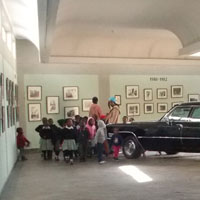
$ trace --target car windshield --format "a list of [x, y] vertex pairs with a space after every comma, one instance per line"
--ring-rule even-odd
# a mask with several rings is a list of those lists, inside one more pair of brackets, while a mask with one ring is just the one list
[[179, 120], [185, 118], [187, 118], [189, 115], [191, 108], [192, 107], [175, 107], [175, 108], [170, 111], [172, 112], [170, 112], [164, 116], [161, 120], [162, 121], [175, 120]]
[[173, 118], [174, 117], [178, 117], [183, 118], [184, 117], [188, 117], [189, 113], [191, 109], [190, 107], [178, 107], [174, 109], [169, 116], [169, 118], [172, 117]]

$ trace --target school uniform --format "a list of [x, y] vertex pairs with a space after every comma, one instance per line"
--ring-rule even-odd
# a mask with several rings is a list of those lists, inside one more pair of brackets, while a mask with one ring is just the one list
[[43, 153], [44, 158], [45, 160], [48, 159], [52, 159], [52, 154], [53, 146], [52, 142], [53, 132], [50, 126], [48, 125], [40, 125], [35, 129], [38, 133], [39, 131], [40, 138], [41, 136], [40, 141], [40, 148]]
[[76, 138], [76, 130], [75, 128], [71, 126], [72, 127], [67, 127], [67, 126], [62, 129], [62, 142], [63, 140], [62, 148], [64, 155], [64, 159], [67, 161], [69, 158], [71, 163], [72, 161], [73, 163], [73, 155], [74, 151], [78, 150], [77, 149]]
[[77, 132], [78, 141], [79, 147], [80, 161], [85, 161], [87, 156], [88, 142], [89, 136], [89, 132], [87, 128], [82, 129], [80, 128]]
[[52, 141], [54, 148], [54, 152], [56, 156], [56, 158], [54, 159], [59, 160], [60, 146], [62, 137], [61, 133], [61, 129], [57, 127], [57, 126], [53, 124], [54, 125], [50, 125], [51, 128], [53, 133]]

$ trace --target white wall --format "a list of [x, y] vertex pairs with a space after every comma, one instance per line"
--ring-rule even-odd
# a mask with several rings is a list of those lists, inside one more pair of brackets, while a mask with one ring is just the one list
[[[6, 88], [6, 78], [13, 81], [16, 85], [17, 81], [16, 68], [16, 61], [13, 54], [14, 52], [8, 48], [8, 44], [3, 41], [2, 40], [2, 35], [0, 35], [0, 73], [4, 73], [4, 99], [2, 100], [2, 104], [0, 104], [0, 108], [1, 110], [3, 105], [5, 109], [5, 132], [1, 133], [0, 134], [0, 194], [2, 190], [16, 161], [17, 154], [16, 143], [16, 135], [15, 131], [18, 124], [16, 124], [8, 128], [7, 123], [7, 107], [8, 103], [6, 99], [5, 86]], [[12, 33], [12, 30], [10, 26], [9, 28], [9, 23], [6, 17], [2, 13], [3, 11], [4, 13], [2, 5], [0, 0], [0, 15], [5, 17], [0, 19], [0, 27], [6, 23], [7, 23], [6, 30], [7, 31]], [[2, 93], [0, 97], [1, 99], [2, 97]], [[2, 30], [0, 33], [2, 34]], [[12, 35], [14, 38], [13, 34]]]

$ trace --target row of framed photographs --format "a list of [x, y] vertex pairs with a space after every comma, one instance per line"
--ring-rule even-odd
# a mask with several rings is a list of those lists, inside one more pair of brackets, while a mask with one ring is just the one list
[[[16, 84], [12, 81], [7, 78], [6, 79], [6, 98], [8, 102], [9, 105], [14, 105], [16, 101], [16, 104], [18, 104], [18, 85]], [[0, 73], [0, 105], [2, 105], [2, 102], [4, 98], [4, 74], [2, 73]]]
[[[128, 103], [127, 102], [126, 107], [127, 116], [139, 116], [140, 114], [140, 104], [138, 103]], [[144, 103], [144, 114], [153, 114], [154, 112], [154, 103]], [[168, 103], [157, 103], [157, 113], [166, 113], [168, 110]], [[174, 102], [171, 104], [171, 108], [172, 107], [178, 104], [183, 103], [181, 102]]]
[[[32, 101], [38, 101], [42, 100], [42, 86], [27, 86], [27, 100]], [[63, 89], [63, 100], [78, 100], [79, 98], [79, 90], [78, 86], [64, 86]]]
[[[126, 87], [125, 85], [126, 97], [128, 99], [140, 98], [139, 97], [139, 86], [137, 85], [127, 85]], [[181, 85], [172, 85], [171, 88], [171, 98], [182, 98], [183, 96], [183, 86]], [[157, 93], [156, 91], [157, 97], [157, 99], [167, 99], [168, 97], [168, 89], [166, 88], [157, 88]], [[144, 101], [152, 101], [153, 99], [153, 89], [151, 88], [145, 88], [144, 91]]]
[[[41, 119], [41, 104], [39, 103], [31, 103], [29, 104], [28, 105], [28, 118], [30, 122], [36, 121], [40, 121]], [[139, 116], [140, 114], [140, 104], [138, 103], [127, 103], [126, 106], [127, 112], [127, 116]], [[80, 111], [79, 106], [67, 106], [65, 107], [64, 108], [64, 117], [66, 118], [70, 117], [72, 118], [76, 115], [80, 115]], [[153, 114], [154, 112], [154, 104], [152, 103], [144, 103], [144, 114]], [[168, 110], [168, 103], [157, 103], [157, 112], [160, 113], [166, 113]], [[175, 105], [182, 103], [180, 102], [173, 102], [172, 104], [172, 108]]]
[[[64, 86], [63, 89], [63, 100], [78, 100], [79, 98], [79, 90], [78, 86]], [[38, 100], [36, 101], [42, 100], [42, 86], [27, 86], [27, 100], [33, 101]], [[126, 98], [129, 99], [139, 98], [139, 86], [137, 85], [127, 85], [126, 87], [125, 85], [126, 91]], [[171, 86], [171, 97], [174, 98], [179, 98], [183, 97], [183, 86], [181, 85], [175, 85]], [[157, 91], [157, 99], [167, 99], [168, 97], [168, 89], [166, 88], [158, 88]], [[153, 89], [149, 88], [145, 88], [147, 89], [144, 89], [144, 99], [145, 101], [149, 101], [153, 100]]]
[[[191, 102], [196, 102], [200, 101], [200, 95], [198, 94], [188, 94], [188, 100], [186, 101]], [[152, 91], [150, 93], [148, 93], [148, 90], [150, 90], [149, 91], [153, 89], [147, 89], [145, 89], [144, 92], [145, 95], [147, 92], [148, 94], [146, 96], [147, 98], [143, 100], [148, 101], [149, 101], [153, 100], [152, 95], [151, 96]], [[120, 105], [121, 105], [122, 101], [121, 103], [121, 95], [115, 95], [116, 101], [117, 104]], [[163, 98], [162, 96], [162, 98], [157, 98], [160, 99], [167, 99], [165, 98], [164, 97], [165, 91], [163, 92], [162, 91], [166, 89], [158, 89], [159, 93], [159, 94], [162, 93], [161, 95], [160, 95], [161, 97], [163, 93]]]
[[[59, 114], [60, 112], [59, 97], [57, 96], [50, 96], [46, 97], [46, 104], [47, 114]], [[29, 121], [40, 121], [41, 119], [41, 103], [29, 103], [28, 106], [28, 117]], [[69, 107], [65, 107], [65, 113], [68, 113], [64, 116], [67, 117], [74, 117], [78, 112], [79, 114], [79, 107], [77, 106], [67, 106]], [[82, 99], [82, 111], [84, 112], [88, 112], [92, 103], [92, 99]]]
[[[17, 107], [9, 106], [8, 104], [7, 109], [7, 127], [9, 128], [15, 125], [19, 120], [19, 108]], [[1, 106], [0, 109], [0, 133], [4, 133], [6, 128], [5, 122], [6, 122], [5, 110], [5, 106]]]
[[[59, 96], [47, 96], [46, 99], [46, 104], [47, 114], [59, 114]], [[82, 111], [84, 112], [88, 112], [92, 103], [92, 99], [82, 99]]]
[[[41, 119], [41, 104], [39, 103], [29, 103], [28, 106], [28, 118], [29, 122], [40, 121]], [[76, 114], [77, 116], [80, 112], [79, 106], [67, 106], [65, 107], [64, 108], [64, 117], [67, 118], [71, 117], [71, 118], [75, 117]]]

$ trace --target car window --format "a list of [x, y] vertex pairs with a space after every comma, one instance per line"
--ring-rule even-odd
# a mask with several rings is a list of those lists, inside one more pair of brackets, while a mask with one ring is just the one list
[[191, 115], [191, 118], [200, 119], [200, 107], [196, 108], [195, 107]]
[[174, 118], [178, 117], [179, 118], [188, 117], [189, 114], [191, 109], [190, 107], [178, 107], [174, 109], [169, 116], [169, 118]]

